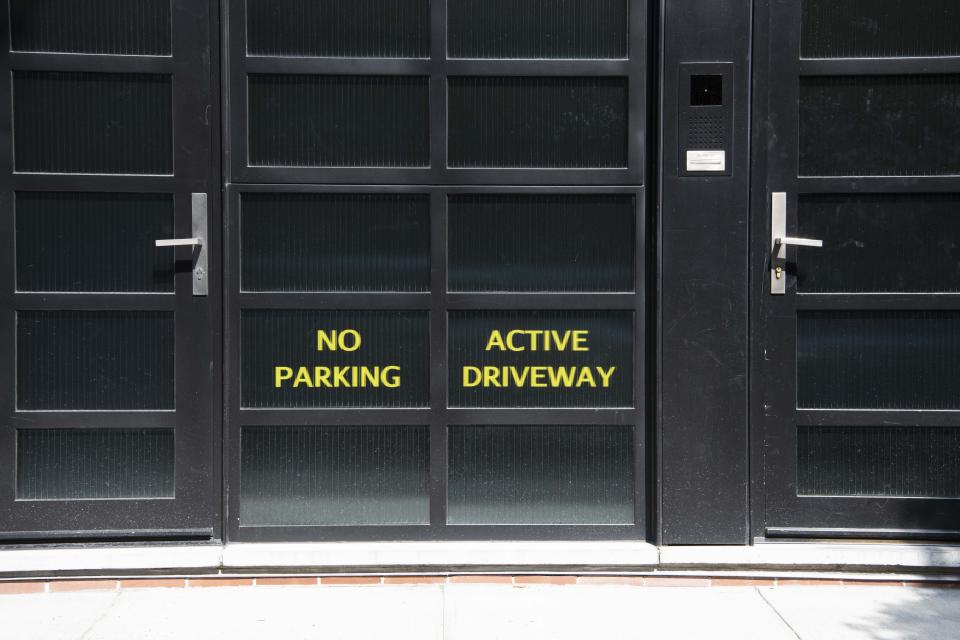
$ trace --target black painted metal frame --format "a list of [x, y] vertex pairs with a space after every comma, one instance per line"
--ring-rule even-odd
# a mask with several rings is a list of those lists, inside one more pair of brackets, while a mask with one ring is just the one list
[[960, 73], [960, 57], [869, 59], [800, 59], [801, 3], [791, 0], [756, 0], [754, 117], [759, 124], [753, 131], [754, 152], [752, 198], [751, 292], [753, 301], [752, 416], [752, 532], [754, 537], [944, 539], [960, 539], [960, 506], [956, 500], [924, 498], [798, 497], [796, 489], [797, 425], [858, 425], [955, 426], [960, 424], [960, 411], [816, 410], [796, 409], [796, 317], [799, 310], [960, 310], [960, 294], [797, 294], [791, 275], [785, 296], [770, 296], [770, 193], [780, 191], [788, 192], [788, 235], [796, 229], [797, 199], [801, 194], [926, 193], [960, 192], [960, 176], [912, 177], [798, 177], [799, 80], [802, 76]]
[[[0, 87], [0, 293], [0, 479], [0, 540], [21, 541], [56, 539], [209, 539], [220, 535], [220, 508], [215, 496], [219, 493], [220, 463], [217, 444], [220, 437], [220, 358], [220, 168], [218, 119], [219, 97], [215, 82], [219, 56], [215, 1], [172, 0], [172, 56], [62, 54], [10, 52], [9, 1], [0, 2], [0, 67], [7, 73]], [[172, 194], [175, 211], [175, 229], [182, 238], [191, 233], [191, 192], [208, 193], [209, 211], [210, 296], [194, 298], [189, 260], [175, 275], [175, 293], [25, 293], [16, 291], [14, 192], [22, 190], [41, 191], [130, 192]], [[109, 175], [16, 173], [13, 166], [12, 99], [12, 70], [161, 73], [173, 76], [174, 170], [173, 175]], [[16, 310], [162, 310], [176, 313], [176, 411], [18, 411], [16, 407]], [[171, 427], [175, 429], [175, 497], [170, 499], [133, 500], [16, 501], [16, 430], [48, 427], [69, 428]]]
[[[477, 539], [643, 539], [646, 534], [646, 427], [646, 360], [645, 249], [647, 245], [643, 187], [478, 187], [398, 186], [230, 185], [227, 191], [226, 278], [226, 439], [228, 508], [227, 538], [238, 541]], [[430, 425], [430, 524], [410, 526], [335, 526], [245, 527], [239, 521], [240, 452], [239, 433], [242, 425]], [[242, 193], [429, 193], [431, 198], [431, 293], [245, 293], [240, 290], [239, 220]], [[240, 395], [240, 318], [242, 309], [392, 309], [430, 311], [430, 407], [421, 409], [242, 409]], [[631, 194], [636, 200], [636, 290], [632, 293], [523, 294], [447, 293], [447, 195], [462, 193], [521, 193]], [[447, 464], [447, 431], [450, 426], [475, 424], [612, 425], [633, 425], [635, 517], [633, 525], [450, 525], [446, 524]], [[515, 409], [449, 408], [447, 401], [447, 312], [466, 309], [555, 310], [628, 310], [634, 312], [634, 406], [629, 408], [595, 409]]]
[[[659, 119], [659, 202], [656, 236], [658, 292], [655, 383], [657, 387], [656, 482], [660, 545], [724, 544], [746, 544], [749, 540], [748, 494], [749, 466], [747, 369], [748, 361], [748, 250], [749, 246], [751, 41], [752, 0], [715, 0], [695, 2], [660, 0], [661, 80]], [[733, 115], [729, 135], [728, 175], [685, 175], [680, 135], [690, 114], [689, 66], [724, 69], [715, 62], [732, 66], [730, 94]]]

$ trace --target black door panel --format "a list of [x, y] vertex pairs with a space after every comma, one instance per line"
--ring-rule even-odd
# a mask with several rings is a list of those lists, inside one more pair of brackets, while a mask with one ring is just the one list
[[[957, 12], [953, 3], [845, 2], [770, 0], [758, 4], [758, 37], [768, 45], [757, 53], [757, 95], [754, 204], [755, 394], [755, 457], [762, 470], [755, 479], [754, 535], [765, 537], [960, 538], [960, 495], [956, 467], [957, 441], [960, 436], [960, 398], [956, 369], [960, 312], [956, 203], [960, 193], [960, 158], [957, 154], [959, 61], [957, 36], [946, 37], [945, 24]], [[785, 257], [774, 247], [778, 197], [786, 202]], [[791, 238], [822, 240], [824, 247], [790, 246]], [[934, 65], [921, 56], [938, 56]]]
[[[0, 528], [0, 539], [212, 538], [218, 531], [216, 441], [218, 436], [219, 326], [219, 158], [211, 33], [217, 4], [188, 0], [103, 0], [95, 2], [8, 0], [0, 8], [0, 54], [7, 79], [0, 86], [0, 243]], [[200, 249], [207, 262], [208, 295], [194, 295], [194, 256], [189, 248], [155, 247], [155, 240], [196, 236], [192, 193], [208, 197], [207, 240]]]

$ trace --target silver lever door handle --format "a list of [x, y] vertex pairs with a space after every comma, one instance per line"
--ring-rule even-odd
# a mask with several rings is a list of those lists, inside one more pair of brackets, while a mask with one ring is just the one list
[[773, 192], [771, 196], [771, 236], [770, 273], [770, 295], [784, 295], [786, 291], [786, 246], [823, 247], [823, 241], [818, 239], [791, 237], [787, 236], [787, 194], [783, 192]]
[[178, 238], [176, 239], [159, 239], [155, 241], [155, 247], [197, 246], [202, 246], [202, 238]]
[[208, 257], [209, 251], [208, 246], [208, 202], [206, 193], [191, 193], [191, 201], [192, 227], [191, 232], [193, 237], [185, 238], [159, 239], [155, 240], [155, 247], [174, 247], [187, 246], [194, 247], [193, 256], [192, 292], [194, 296], [207, 296], [209, 291]]
[[787, 237], [777, 237], [774, 241], [774, 253], [777, 253], [776, 248], [782, 245], [786, 245], [823, 248], [823, 241], [818, 239]]

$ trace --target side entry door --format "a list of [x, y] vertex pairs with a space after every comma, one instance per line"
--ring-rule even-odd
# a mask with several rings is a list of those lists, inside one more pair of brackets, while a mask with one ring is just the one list
[[0, 9], [0, 54], [5, 74], [0, 93], [0, 541], [37, 541], [50, 539], [211, 538], [216, 526], [214, 442], [220, 411], [215, 409], [219, 354], [219, 185], [216, 96], [211, 90], [211, 2], [195, 0], [4, 0]]
[[754, 403], [756, 490], [755, 537], [946, 539], [960, 535], [960, 216], [960, 4], [931, 1], [766, 0], [758, 3], [754, 171]]

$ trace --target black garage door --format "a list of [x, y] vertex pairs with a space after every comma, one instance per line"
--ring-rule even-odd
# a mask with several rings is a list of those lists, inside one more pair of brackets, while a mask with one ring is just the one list
[[229, 186], [227, 191], [226, 372], [229, 537], [242, 540], [377, 538], [644, 538], [646, 220], [644, 214], [647, 10], [643, 0], [359, 0], [351, 3], [298, 0], [233, 0], [228, 3]]

